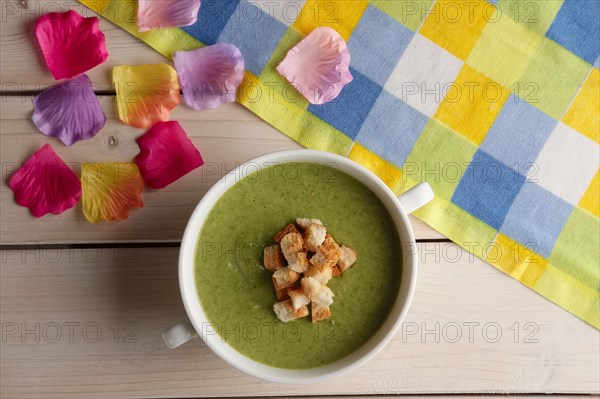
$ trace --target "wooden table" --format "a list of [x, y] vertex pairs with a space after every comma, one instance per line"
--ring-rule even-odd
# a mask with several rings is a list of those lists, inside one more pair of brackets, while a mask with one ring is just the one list
[[176, 279], [178, 245], [186, 220], [207, 189], [232, 167], [255, 156], [277, 150], [300, 147], [236, 103], [211, 111], [196, 112], [180, 105], [172, 115], [191, 136], [208, 163], [165, 190], [144, 192], [145, 208], [133, 211], [128, 222], [91, 224], [83, 218], [80, 206], [61, 215], [35, 220], [26, 209], [16, 205], [6, 182], [14, 172], [40, 145], [50, 142], [62, 158], [76, 167], [83, 161], [131, 161], [137, 152], [136, 138], [145, 131], [123, 125], [116, 116], [114, 91], [110, 83], [111, 66], [122, 64], [161, 63], [167, 60], [110, 23], [101, 20], [110, 56], [108, 62], [90, 72], [109, 122], [96, 138], [69, 148], [40, 134], [31, 122], [32, 96], [55, 81], [42, 62], [32, 29], [36, 18], [47, 11], [85, 10], [75, 2], [29, 1], [29, 10], [18, 9], [18, 1], [1, 2], [1, 153], [2, 171], [1, 200], [1, 392], [2, 398], [163, 397], [316, 395], [447, 394], [600, 394], [600, 336], [598, 331], [482, 261], [474, 258], [420, 221], [413, 219], [420, 250], [419, 280], [414, 303], [400, 332], [378, 356], [353, 374], [330, 382], [300, 387], [271, 384], [245, 376], [218, 358], [198, 339], [176, 350], [165, 349], [160, 332], [185, 317]]

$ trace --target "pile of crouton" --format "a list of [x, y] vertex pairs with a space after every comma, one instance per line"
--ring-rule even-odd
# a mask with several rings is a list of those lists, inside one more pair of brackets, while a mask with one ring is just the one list
[[327, 285], [330, 279], [339, 276], [354, 264], [356, 260], [356, 253], [352, 248], [338, 245], [319, 219], [297, 218], [296, 224], [290, 223], [274, 236], [276, 244], [264, 248], [264, 268], [273, 272], [272, 280], [278, 302], [274, 304], [273, 308], [279, 320], [286, 322], [310, 315], [307, 304], [311, 306], [312, 323], [331, 317], [330, 306], [333, 302], [334, 294]]

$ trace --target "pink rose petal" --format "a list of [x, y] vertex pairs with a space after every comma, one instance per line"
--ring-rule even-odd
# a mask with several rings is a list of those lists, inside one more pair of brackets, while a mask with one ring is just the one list
[[196, 22], [201, 3], [200, 0], [138, 0], [138, 18], [139, 32], [155, 29], [185, 26], [193, 25]]
[[157, 189], [164, 188], [193, 170], [203, 165], [203, 160], [199, 152], [188, 137], [183, 129], [177, 121], [160, 122], [155, 125], [145, 134], [137, 139], [140, 148], [140, 152], [135, 159], [143, 177], [149, 187]]
[[35, 33], [40, 44], [47, 66], [56, 79], [70, 78], [87, 71], [96, 66], [105, 62], [108, 57], [105, 41], [105, 37], [99, 27], [98, 17], [85, 18], [73, 10], [63, 13], [51, 13], [43, 15], [35, 23]]
[[305, 38], [287, 53], [287, 57], [277, 66], [277, 71], [296, 87], [301, 94], [312, 104], [320, 105], [335, 99], [339, 94], [345, 85], [351, 82], [353, 78], [349, 70], [350, 54], [344, 40], [334, 29], [327, 27], [320, 27], [315, 29]]
[[48, 213], [60, 214], [76, 205], [81, 197], [81, 185], [79, 180], [73, 172], [56, 154], [50, 145], [46, 144], [36, 152], [30, 158], [12, 177], [9, 184], [15, 195], [15, 200], [19, 205], [29, 208], [32, 214], [38, 218]]
[[74, 78], [49, 88], [33, 99], [34, 105], [33, 121], [40, 131], [48, 136], [59, 138], [65, 145], [69, 146], [80, 140], [85, 140], [94, 137], [105, 125], [106, 117], [92, 88], [91, 82], [87, 75], [82, 74]]
[[236, 46], [226, 43], [219, 43], [214, 45], [187, 52], [175, 52], [174, 61], [182, 87], [185, 101], [188, 106], [197, 110], [216, 108], [224, 103], [236, 101], [236, 91], [244, 76], [244, 60], [240, 51]]

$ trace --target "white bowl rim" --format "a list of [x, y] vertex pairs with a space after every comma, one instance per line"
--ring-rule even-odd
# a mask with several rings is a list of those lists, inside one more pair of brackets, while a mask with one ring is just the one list
[[[197, 333], [212, 351], [232, 366], [247, 374], [266, 381], [287, 384], [303, 384], [319, 382], [344, 375], [356, 369], [374, 357], [392, 338], [398, 330], [410, 307], [416, 286], [417, 270], [416, 244], [412, 227], [407, 214], [393, 192], [373, 173], [361, 165], [347, 158], [328, 152], [304, 149], [273, 152], [257, 157], [238, 166], [213, 185], [200, 201], [194, 210], [185, 229], [180, 248], [178, 277], [182, 298], [187, 315]], [[402, 273], [400, 287], [395, 303], [387, 318], [377, 332], [362, 346], [347, 356], [327, 365], [308, 369], [286, 369], [269, 366], [253, 360], [238, 352], [222, 340], [208, 328], [210, 324], [207, 320], [197, 295], [194, 271], [194, 262], [197, 240], [206, 216], [221, 195], [237, 182], [240, 175], [249, 167], [261, 169], [276, 164], [303, 162], [325, 164], [333, 163], [340, 170], [356, 178], [373, 191], [381, 200], [394, 220], [399, 235], [402, 252]]]

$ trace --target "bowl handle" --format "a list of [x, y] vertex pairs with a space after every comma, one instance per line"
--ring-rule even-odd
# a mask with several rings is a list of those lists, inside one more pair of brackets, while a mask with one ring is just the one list
[[428, 203], [433, 200], [434, 196], [433, 191], [431, 187], [426, 181], [415, 186], [409, 190], [400, 195], [398, 199], [406, 213], [409, 214], [420, 208]]
[[178, 347], [188, 341], [198, 336], [198, 335], [189, 321], [185, 320], [178, 323], [163, 332], [162, 335], [164, 341], [166, 345], [169, 349], [174, 349]]

